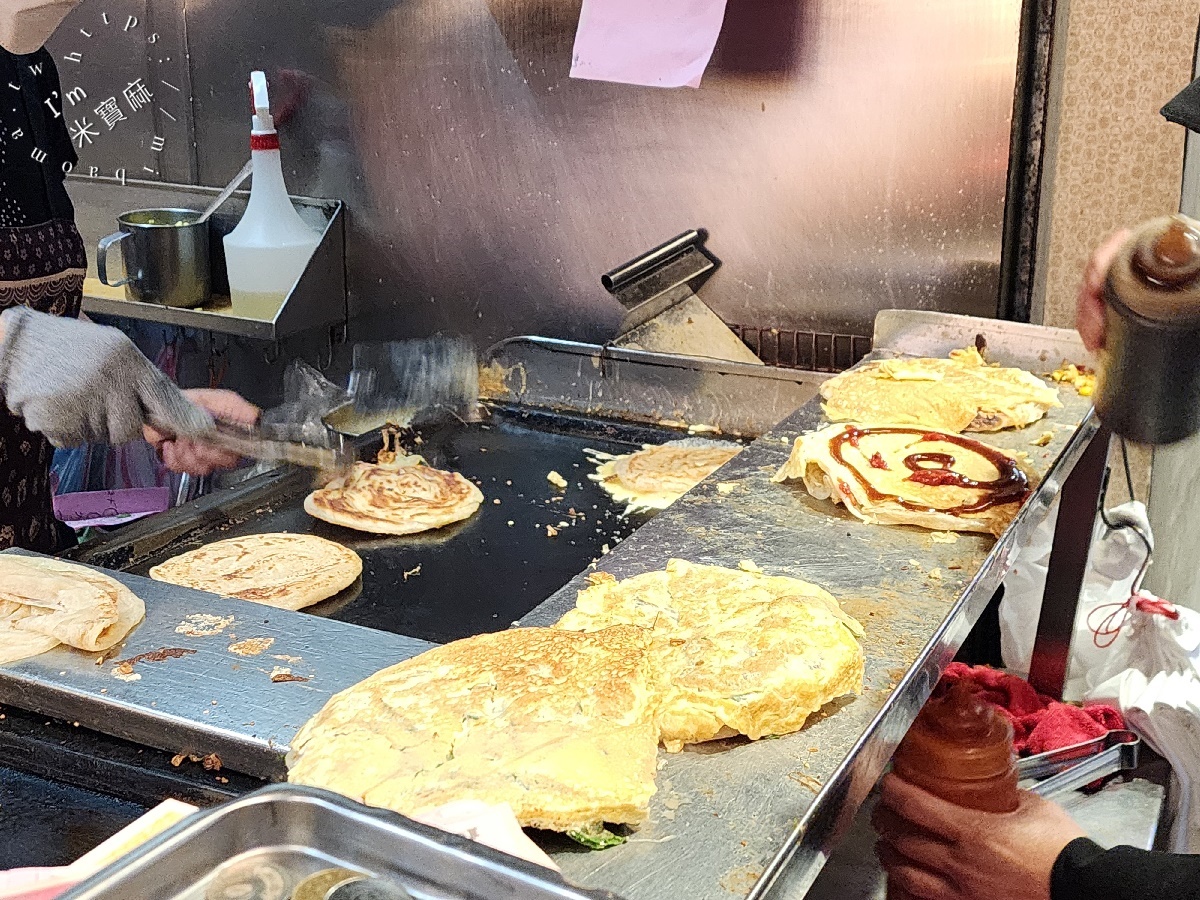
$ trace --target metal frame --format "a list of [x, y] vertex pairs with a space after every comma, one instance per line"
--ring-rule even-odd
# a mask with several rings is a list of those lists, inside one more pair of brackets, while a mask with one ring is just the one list
[[1107, 428], [1100, 426], [1063, 485], [1029, 675], [1029, 683], [1041, 693], [1061, 699], [1066, 681], [1072, 638], [1081, 590], [1086, 571], [1094, 523], [1106, 471], [1110, 434]]

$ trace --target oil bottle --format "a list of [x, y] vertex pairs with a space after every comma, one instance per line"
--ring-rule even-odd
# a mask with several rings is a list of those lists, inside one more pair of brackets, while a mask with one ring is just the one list
[[279, 139], [270, 110], [267, 81], [263, 72], [253, 72], [250, 83], [254, 112], [251, 146], [253, 163], [253, 181], [247, 209], [238, 225], [224, 240], [232, 303], [236, 313], [254, 318], [272, 319], [303, 273], [320, 240], [320, 235], [305, 223], [293, 206], [283, 179]]

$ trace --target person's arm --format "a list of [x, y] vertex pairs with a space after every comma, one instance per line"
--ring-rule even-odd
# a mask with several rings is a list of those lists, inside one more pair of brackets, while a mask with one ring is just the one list
[[1062, 850], [1085, 833], [1059, 806], [1032, 793], [1022, 791], [1017, 811], [1005, 814], [991, 814], [959, 807], [912, 785], [891, 773], [881, 781], [879, 801], [871, 819], [879, 838], [876, 850], [890, 883], [911, 896], [931, 900], [1058, 900], [1051, 897], [1051, 871]]
[[237, 464], [236, 456], [188, 439], [201, 437], [212, 429], [214, 414], [234, 423], [253, 424], [259, 411], [230, 391], [197, 391], [188, 397], [119, 330], [73, 319], [56, 317], [17, 307], [0, 314], [0, 393], [10, 412], [24, 419], [28, 428], [45, 435], [58, 448], [88, 443], [118, 445], [144, 437], [154, 444], [170, 468], [199, 475]]
[[1173, 854], [1143, 850], [1129, 846], [1120, 846], [1106, 850], [1086, 838], [1079, 838], [1067, 845], [1059, 855], [1052, 868], [1050, 900], [1093, 900], [1100, 897], [1113, 900], [1200, 900], [1200, 855]]

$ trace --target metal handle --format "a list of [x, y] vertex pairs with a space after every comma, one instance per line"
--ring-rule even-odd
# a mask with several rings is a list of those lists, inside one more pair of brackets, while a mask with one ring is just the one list
[[1117, 730], [1109, 732], [1097, 739], [1018, 761], [1019, 777], [1037, 777], [1052, 772], [1056, 773], [1032, 787], [1032, 791], [1042, 796], [1049, 796], [1079, 788], [1107, 775], [1136, 768], [1139, 759], [1140, 739], [1130, 731]]
[[132, 280], [126, 272], [126, 277], [116, 282], [110, 282], [108, 278], [107, 265], [108, 253], [111, 247], [130, 236], [130, 232], [118, 232], [104, 237], [98, 242], [97, 251], [97, 267], [99, 280], [106, 286], [119, 287], [126, 285]]

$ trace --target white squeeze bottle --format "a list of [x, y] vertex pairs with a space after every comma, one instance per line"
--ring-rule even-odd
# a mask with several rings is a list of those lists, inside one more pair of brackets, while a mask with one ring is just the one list
[[236, 312], [257, 318], [272, 319], [302, 274], [320, 240], [320, 235], [306, 224], [292, 205], [283, 178], [279, 140], [270, 111], [266, 76], [261, 72], [252, 72], [250, 84], [254, 110], [251, 144], [253, 167], [253, 181], [247, 209], [237, 227], [223, 239], [232, 300]]

